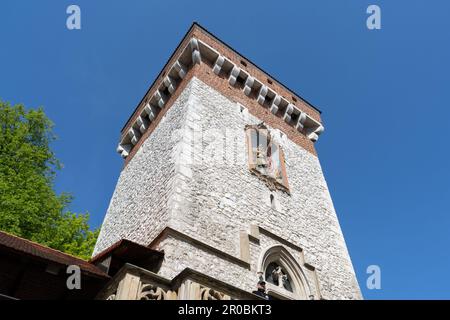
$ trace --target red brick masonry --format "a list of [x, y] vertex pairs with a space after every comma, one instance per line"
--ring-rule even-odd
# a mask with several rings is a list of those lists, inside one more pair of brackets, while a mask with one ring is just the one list
[[[210, 66], [203, 62], [193, 66], [187, 73], [184, 79], [182, 80], [161, 111], [133, 148], [125, 161], [124, 167], [129, 162], [142, 144], [157, 126], [164, 115], [178, 97], [192, 77], [195, 76], [233, 101], [238, 102], [243, 105], [248, 109], [249, 113], [257, 117], [270, 126], [279, 129], [283, 132], [293, 141], [313, 155], [317, 155], [313, 142], [304, 135], [283, 120], [282, 116], [273, 114], [266, 108], [260, 105], [254, 97], [245, 95], [241, 88], [229, 85], [227, 77], [219, 76], [214, 74]], [[196, 38], [204, 42], [216, 50], [249, 74], [262, 81], [267, 81], [265, 85], [285, 98], [293, 103], [296, 107], [310, 116], [316, 121], [321, 122], [320, 111], [305, 101], [296, 94], [271, 77], [251, 62], [233, 50], [214, 36], [197, 24], [193, 24], [167, 63], [145, 95], [138, 106], [130, 117], [122, 130], [122, 136], [129, 130], [145, 106], [145, 101], [151, 97], [160, 86], [172, 66], [178, 59], [180, 54], [192, 38]]]

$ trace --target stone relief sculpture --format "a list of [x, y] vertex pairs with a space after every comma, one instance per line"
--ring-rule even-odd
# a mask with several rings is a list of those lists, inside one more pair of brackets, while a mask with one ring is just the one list
[[270, 190], [280, 189], [289, 193], [289, 187], [285, 167], [284, 155], [278, 144], [274, 142], [267, 127], [263, 123], [256, 125], [247, 125], [245, 128], [247, 136], [249, 167], [251, 171], [265, 181]]
[[224, 294], [213, 289], [207, 288], [205, 287], [201, 289], [200, 294], [200, 300], [230, 300], [230, 297]]
[[[258, 261], [260, 278], [267, 282], [268, 294], [283, 299], [297, 299], [301, 300], [313, 298], [320, 297], [317, 286], [317, 279], [315, 273], [311, 268], [313, 267], [309, 266], [310, 270], [306, 268], [304, 262], [300, 263], [283, 245], [272, 245], [262, 252]], [[308, 279], [312, 280], [311, 283]]]
[[112, 294], [105, 299], [107, 300], [116, 300], [116, 293]]
[[167, 300], [166, 297], [166, 292], [160, 288], [155, 286], [151, 284], [144, 284], [141, 289], [141, 291], [139, 296], [139, 300]]

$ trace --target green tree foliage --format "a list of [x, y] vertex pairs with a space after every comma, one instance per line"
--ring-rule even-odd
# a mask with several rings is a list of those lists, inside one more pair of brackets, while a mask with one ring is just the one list
[[34, 110], [27, 110], [21, 105], [11, 105], [0, 100], [0, 229], [10, 233], [86, 259], [90, 256], [98, 234], [98, 230], [90, 231], [88, 222], [89, 214], [75, 214], [66, 210], [72, 199], [71, 195], [64, 193], [58, 196], [53, 189], [55, 175], [57, 170], [61, 169], [61, 165], [50, 148], [50, 143], [56, 139], [52, 131], [53, 125], [41, 108]]

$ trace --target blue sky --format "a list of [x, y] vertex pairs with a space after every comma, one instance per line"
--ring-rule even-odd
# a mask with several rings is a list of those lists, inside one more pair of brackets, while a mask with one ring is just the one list
[[[70, 208], [77, 212], [90, 212], [93, 227], [101, 224], [122, 166], [122, 160], [115, 151], [121, 128], [193, 21], [197, 21], [213, 33], [321, 109], [326, 130], [317, 143], [317, 148], [364, 297], [368, 299], [431, 298], [450, 298], [450, 183], [450, 153], [448, 140], [450, 124], [450, 40], [450, 1], [313, 0], [305, 1], [129, 1], [40, 1], [2, 0], [0, 4], [0, 99], [33, 107], [44, 106], [46, 113], [56, 124], [55, 131], [59, 138], [52, 146], [65, 166], [57, 177], [56, 190], [72, 192], [76, 198]], [[66, 7], [72, 3], [81, 6], [82, 30], [69, 31], [66, 27]], [[382, 30], [369, 31], [366, 26], [366, 8], [371, 4], [380, 5], [382, 13]], [[382, 273], [382, 290], [366, 289], [366, 267], [373, 264], [380, 265]]]

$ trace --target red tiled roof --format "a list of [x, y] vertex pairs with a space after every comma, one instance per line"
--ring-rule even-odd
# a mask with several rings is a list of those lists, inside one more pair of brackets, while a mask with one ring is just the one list
[[106, 249], [102, 251], [93, 257], [88, 261], [91, 263], [96, 263], [100, 261], [107, 256], [115, 254], [120, 256], [125, 255], [130, 258], [129, 253], [127, 256], [127, 250], [131, 252], [131, 256], [137, 258], [135, 257], [150, 256], [154, 256], [158, 259], [163, 257], [164, 253], [139, 244], [126, 239], [121, 239]]
[[0, 231], [0, 250], [9, 250], [16, 253], [33, 257], [36, 257], [48, 261], [68, 266], [69, 265], [78, 265], [82, 271], [103, 277], [107, 277], [109, 276], [97, 267], [89, 262], [71, 255], [62, 252], [25, 239]]

